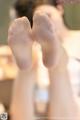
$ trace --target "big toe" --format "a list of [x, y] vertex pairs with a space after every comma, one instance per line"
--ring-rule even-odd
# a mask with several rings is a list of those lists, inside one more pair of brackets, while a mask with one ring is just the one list
[[36, 26], [37, 24], [37, 28], [39, 26], [40, 28], [40, 24], [42, 26], [46, 26], [46, 24], [49, 28], [50, 24], [49, 20], [50, 20], [48, 16], [44, 13], [36, 12], [33, 17], [33, 22]]
[[24, 26], [27, 31], [31, 31], [31, 28], [30, 23], [27, 17], [22, 17], [21, 19], [24, 24]]

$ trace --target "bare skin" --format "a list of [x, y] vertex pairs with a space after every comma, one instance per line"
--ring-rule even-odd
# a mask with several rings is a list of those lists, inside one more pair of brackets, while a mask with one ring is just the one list
[[34, 106], [33, 95], [33, 90], [36, 77], [36, 68], [34, 68], [32, 61], [32, 44], [33, 42], [31, 38], [31, 33], [30, 28], [31, 30], [29, 22], [27, 18], [23, 17], [18, 19], [13, 22], [9, 29], [8, 40], [9, 45], [11, 48], [17, 64], [19, 68], [19, 73], [14, 83], [13, 94], [11, 107], [10, 111], [12, 118], [12, 120], [33, 120], [34, 116], [34, 109], [33, 104]]
[[[32, 46], [33, 42], [31, 36], [32, 38], [30, 24], [27, 18], [25, 17], [24, 16], [22, 20], [21, 18], [14, 20], [14, 21], [9, 29], [9, 31], [8, 42], [12, 50], [14, 57], [15, 55], [16, 63], [18, 64], [19, 68], [24, 69], [29, 67], [27, 66], [31, 67], [30, 66], [32, 67]], [[22, 36], [23, 31], [24, 33]]]
[[[35, 40], [36, 40], [41, 44], [43, 56], [43, 62], [45, 66], [49, 67], [53, 65], [55, 66], [53, 67], [55, 67], [57, 63], [60, 56], [60, 43], [57, 39], [58, 39], [56, 35], [55, 34], [51, 34], [53, 31], [53, 33], [55, 32], [53, 26], [52, 28], [53, 24], [51, 21], [50, 23], [48, 22], [50, 19], [44, 12], [43, 14], [39, 12], [40, 13], [37, 13], [35, 14], [33, 19], [34, 25], [33, 30], [33, 34], [35, 38]], [[52, 38], [56, 39], [54, 40], [52, 42]], [[44, 37], [44, 42], [43, 40]], [[54, 45], [55, 43], [55, 47]]]
[[[32, 31], [30, 27], [30, 24], [27, 18], [23, 17], [23, 18], [16, 19], [11, 25], [9, 29], [8, 36], [8, 42], [10, 47], [12, 51], [18, 67], [19, 69], [18, 75], [15, 81], [14, 82], [13, 92], [12, 97], [12, 101], [10, 111], [12, 118], [10, 119], [15, 120], [33, 120], [34, 118], [34, 100], [33, 95], [35, 81], [38, 82], [38, 76], [39, 68], [38, 63], [40, 64], [41, 62], [40, 57], [39, 55], [41, 51], [38, 49], [41, 49], [37, 47], [39, 46], [38, 44], [34, 44], [33, 41], [35, 39], [32, 39]], [[41, 71], [42, 67], [42, 65], [40, 68]], [[42, 80], [42, 78], [40, 79], [39, 77], [39, 80]], [[35, 55], [36, 52], [36, 57]]]
[[[60, 42], [60, 40], [56, 34], [55, 30], [55, 26], [53, 22], [52, 21], [51, 16], [50, 17], [49, 14], [49, 7], [47, 12], [46, 13], [43, 9], [43, 12], [38, 10], [35, 12], [34, 19], [34, 29], [36, 36], [34, 37], [38, 36], [37, 39], [40, 43], [42, 47], [43, 52], [43, 58], [44, 66], [45, 64], [48, 69], [50, 78], [51, 87], [50, 85], [50, 101], [49, 116], [50, 120], [51, 118], [59, 120], [64, 119], [75, 119], [75, 120], [79, 118], [78, 113], [79, 112], [77, 104], [75, 99], [73, 95], [72, 89], [71, 87], [69, 78], [68, 73], [67, 67], [68, 57], [64, 48], [59, 42]], [[49, 49], [46, 50], [46, 44], [48, 44], [48, 48], [51, 48]], [[47, 40], [45, 43], [45, 39]], [[56, 65], [55, 63], [54, 61], [56, 61]], [[49, 51], [47, 52], [46, 52], [47, 50]], [[58, 57], [55, 56], [59, 55], [58, 56]], [[49, 38], [48, 40], [46, 39]], [[53, 62], [50, 61], [52, 60]], [[51, 65], [49, 64], [52, 63]], [[51, 12], [50, 14], [51, 15]], [[43, 45], [44, 43], [44, 46]], [[44, 47], [44, 50], [43, 48]]]
[[[63, 37], [58, 35], [60, 35], [59, 31], [60, 31], [62, 35], [63, 30], [65, 35], [69, 35], [68, 31], [63, 25], [63, 29], [61, 26], [62, 26], [62, 19], [60, 19], [61, 24], [57, 23], [53, 24], [53, 17], [51, 17], [51, 14], [50, 14], [52, 10], [48, 8], [48, 5], [47, 8], [44, 9], [40, 8], [36, 10], [33, 21], [34, 23], [33, 29], [32, 33], [33, 39], [37, 40], [41, 45], [42, 47], [43, 57], [43, 61], [44, 65], [48, 68], [50, 79], [50, 84], [51, 82], [50, 89], [50, 100], [49, 115], [49, 119], [55, 119], [59, 120], [64, 119], [72, 119], [76, 120], [80, 119], [79, 112], [79, 107], [78, 107], [74, 97], [73, 94], [70, 83], [67, 69], [67, 65], [68, 57], [65, 50], [63, 46], [64, 40], [62, 39], [61, 43], [60, 40]], [[22, 25], [25, 22], [20, 23], [18, 27], [14, 21], [14, 30], [12, 26], [11, 25], [12, 30], [9, 30], [13, 32], [9, 32], [9, 42], [14, 55], [18, 66], [20, 69], [19, 76], [15, 83], [16, 83], [14, 90], [13, 99], [11, 109], [12, 116], [14, 116], [15, 117], [11, 120], [18, 120], [16, 119], [22, 120], [24, 117], [24, 120], [30, 119], [28, 120], [33, 120], [33, 105], [32, 94], [34, 83], [34, 78], [32, 81], [32, 74], [36, 80], [36, 71], [35, 66], [33, 70], [32, 67], [31, 67], [27, 69], [20, 63], [23, 63], [24, 60], [25, 66], [27, 66], [28, 61], [31, 57], [27, 55], [31, 55], [31, 50], [30, 48], [29, 50], [29, 54], [26, 54], [25, 49], [26, 49], [23, 41], [24, 37], [23, 39], [21, 39], [21, 35], [26, 36], [23, 34], [25, 29], [22, 29], [23, 27], [21, 29], [22, 31], [22, 35], [20, 29], [20, 24]], [[18, 40], [15, 38], [17, 38], [21, 40], [21, 44], [17, 44], [16, 43], [17, 47], [15, 49], [15, 44], [13, 44], [12, 39], [13, 41]], [[31, 41], [30, 38], [29, 34], [27, 34], [26, 37], [25, 36], [27, 42]], [[13, 34], [13, 40], [12, 37], [12, 33], [16, 33], [15, 30], [16, 30], [15, 27], [19, 30], [17, 35]], [[59, 26], [60, 30], [55, 31]], [[47, 15], [46, 12], [48, 9], [49, 13]], [[24, 56], [21, 55], [21, 52], [22, 54], [24, 50]], [[23, 19], [22, 17], [21, 19], [17, 19], [22, 21]], [[18, 49], [20, 45], [21, 45], [21, 47], [18, 51]], [[19, 92], [23, 94], [18, 95]], [[20, 59], [23, 62], [19, 62]], [[57, 17], [60, 17], [58, 15], [57, 13]], [[25, 93], [26, 90], [26, 95], [24, 94], [23, 93]], [[31, 48], [30, 43], [29, 45], [30, 47]], [[39, 23], [40, 25], [40, 26], [38, 25]], [[23, 51], [21, 50], [22, 48], [23, 50]], [[28, 59], [28, 60], [26, 59], [27, 57]], [[16, 109], [17, 111], [17, 112], [15, 111]], [[19, 20], [17, 23], [18, 24]], [[47, 45], [47, 50], [46, 48]], [[21, 56], [18, 55], [20, 54]], [[28, 87], [29, 89], [26, 88]], [[19, 99], [22, 98], [21, 100]], [[43, 26], [44, 24], [44, 28]]]

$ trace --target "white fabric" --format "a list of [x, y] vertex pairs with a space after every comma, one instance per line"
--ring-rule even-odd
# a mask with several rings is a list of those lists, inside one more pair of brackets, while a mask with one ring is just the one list
[[68, 67], [69, 75], [72, 86], [73, 91], [75, 95], [79, 95], [80, 89], [80, 62], [76, 59], [74, 58], [70, 58], [68, 63]]

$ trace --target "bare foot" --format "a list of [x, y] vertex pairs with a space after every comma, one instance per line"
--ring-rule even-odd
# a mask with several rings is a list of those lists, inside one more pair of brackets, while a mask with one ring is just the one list
[[54, 26], [53, 21], [51, 20], [49, 15], [44, 13], [43, 11], [43, 13], [39, 11], [37, 12], [35, 12], [33, 19], [33, 32], [35, 40], [36, 40], [41, 44], [43, 53], [43, 62], [46, 67], [53, 67], [53, 66], [55, 67], [59, 61], [60, 55], [61, 54], [60, 51], [61, 45], [57, 35], [56, 34]]
[[31, 31], [30, 24], [27, 18], [25, 17], [21, 17], [23, 18], [16, 19], [11, 25], [9, 29], [8, 36], [8, 40], [9, 46], [10, 46], [14, 56], [16, 60], [16, 62], [17, 64], [20, 69], [24, 69], [29, 68], [32, 64], [32, 44], [33, 42], [31, 38]]

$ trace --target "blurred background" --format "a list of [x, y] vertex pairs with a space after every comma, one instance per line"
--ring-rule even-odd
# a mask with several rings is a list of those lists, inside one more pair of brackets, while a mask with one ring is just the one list
[[[7, 39], [8, 28], [11, 21], [10, 18], [10, 9], [12, 5], [13, 1], [14, 0], [0, 0], [0, 104], [1, 102], [0, 107], [0, 109], [3, 111], [7, 110], [6, 111], [8, 112], [11, 100], [11, 96], [12, 90], [13, 82], [16, 77], [18, 70], [18, 69], [16, 65], [10, 49], [8, 46]], [[64, 13], [64, 19], [65, 23], [70, 29], [74, 29], [76, 30], [80, 29], [80, 4], [76, 4], [70, 5], [71, 4], [68, 4], [64, 5], [65, 12]], [[45, 101], [42, 103], [44, 104], [38, 104], [37, 109], [37, 111], [40, 111], [40, 113], [44, 113], [43, 112], [45, 108], [45, 106], [44, 102], [46, 103], [48, 100], [48, 93], [45, 88], [45, 90], [39, 90], [37, 94], [37, 91], [36, 94], [38, 98], [38, 99], [36, 99], [37, 102], [39, 98], [41, 100]], [[35, 89], [38, 90], [37, 85]]]
[[[10, 20], [10, 18], [9, 14], [10, 8], [12, 4], [12, 2], [15, 0], [6, 0], [8, 1], [4, 0], [0, 0], [0, 44], [7, 44], [7, 32]], [[73, 5], [69, 4], [66, 4], [64, 8], [65, 8], [65, 14], [64, 15], [65, 21], [69, 28], [74, 29], [80, 29], [80, 14], [79, 16], [80, 12], [80, 4], [71, 4]]]

